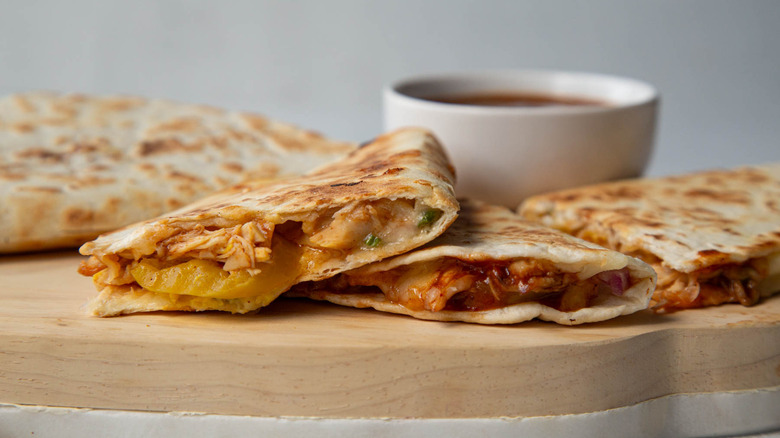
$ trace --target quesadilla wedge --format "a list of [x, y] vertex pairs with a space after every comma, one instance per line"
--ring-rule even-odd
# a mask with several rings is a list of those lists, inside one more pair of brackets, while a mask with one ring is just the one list
[[458, 207], [453, 191], [454, 172], [442, 148], [431, 134], [421, 129], [405, 129], [381, 136], [342, 160], [305, 176], [270, 185], [265, 182], [246, 182], [215, 194], [174, 212], [112, 232], [82, 246], [80, 252], [91, 257], [81, 265], [79, 273], [92, 276], [100, 294], [87, 305], [91, 313], [101, 316], [156, 310], [219, 310], [242, 314], [263, 307], [297, 282], [322, 279], [417, 247], [439, 236], [456, 218]]
[[664, 178], [628, 180], [575, 189], [529, 198], [519, 208], [520, 214], [527, 218], [644, 260], [653, 266], [658, 275], [658, 284], [652, 304], [657, 311], [717, 305], [723, 303], [755, 304], [761, 297], [780, 292], [780, 163], [729, 170], [717, 170]]
[[297, 284], [285, 296], [313, 298], [343, 305], [408, 315], [421, 319], [443, 321], [458, 321], [487, 324], [513, 324], [537, 318], [566, 325], [600, 321], [635, 312], [647, 307], [655, 282], [655, 274], [649, 266], [638, 260], [548, 228], [528, 223], [504, 207], [493, 206], [475, 201], [461, 200], [461, 213], [453, 225], [437, 239], [420, 248], [398, 256], [342, 273], [327, 280]]
[[319, 135], [253, 114], [227, 111], [211, 107], [135, 97], [30, 92], [0, 98], [0, 224], [0, 253], [6, 253], [78, 246], [104, 232], [177, 209], [208, 194], [248, 179], [277, 179], [305, 174], [315, 168], [341, 158], [356, 148], [355, 144], [328, 140]]

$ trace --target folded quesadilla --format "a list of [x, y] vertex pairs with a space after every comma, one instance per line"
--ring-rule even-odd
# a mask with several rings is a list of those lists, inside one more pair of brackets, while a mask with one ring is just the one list
[[639, 258], [651, 264], [658, 274], [658, 285], [651, 304], [659, 311], [732, 303], [755, 304], [760, 298], [780, 291], [780, 163], [761, 166], [711, 171], [673, 177], [633, 180], [604, 184], [533, 197], [524, 202], [519, 210], [524, 217]]
[[413, 249], [439, 236], [456, 218], [458, 206], [453, 193], [454, 172], [442, 149], [432, 135], [421, 129], [406, 129], [382, 136], [337, 163], [324, 167], [306, 176], [289, 179], [277, 184], [249, 181], [218, 193], [171, 213], [112, 232], [82, 246], [80, 252], [91, 257], [81, 265], [79, 273], [92, 276], [100, 294], [87, 305], [93, 314], [101, 316], [156, 310], [219, 310], [242, 313], [264, 307], [296, 282], [323, 279], [344, 271]]
[[409, 315], [421, 319], [444, 321], [459, 321], [488, 324], [512, 324], [537, 318], [567, 325], [601, 321], [647, 308], [655, 282], [655, 275], [651, 267], [636, 259], [548, 228], [528, 223], [507, 209], [474, 201], [461, 200], [461, 213], [453, 225], [441, 236], [423, 247], [395, 257], [345, 272], [326, 280], [295, 285], [286, 295], [330, 301], [337, 304]]
[[0, 221], [0, 253], [37, 250], [80, 245], [101, 233], [179, 208], [207, 194], [250, 178], [276, 179], [300, 175], [343, 157], [357, 146], [350, 143], [330, 141], [316, 134], [251, 114], [225, 111], [217, 108], [133, 97], [80, 95], [34, 92], [0, 98]]

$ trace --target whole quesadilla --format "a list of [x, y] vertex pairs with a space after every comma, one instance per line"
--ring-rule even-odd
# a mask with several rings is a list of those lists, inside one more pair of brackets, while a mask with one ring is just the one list
[[651, 264], [658, 274], [658, 285], [651, 304], [659, 311], [717, 305], [723, 303], [740, 303], [746, 306], [756, 303], [760, 298], [780, 291], [780, 163], [729, 170], [717, 170], [664, 178], [641, 179], [609, 183], [533, 197], [524, 202], [519, 210], [524, 217], [639, 258]]
[[316, 134], [252, 114], [227, 111], [211, 107], [124, 96], [98, 96], [34, 92], [0, 98], [0, 222], [0, 253], [38, 250], [79, 245], [105, 232], [179, 208], [208, 194], [247, 179], [276, 179], [301, 175], [344, 156], [356, 148], [352, 143], [330, 141]]
[[461, 200], [461, 212], [454, 224], [440, 237], [420, 248], [395, 257], [345, 272], [324, 281], [300, 283], [285, 296], [304, 297], [350, 306], [408, 315], [421, 319], [443, 321], [458, 321], [487, 324], [513, 324], [537, 318], [566, 325], [601, 321], [647, 308], [655, 282], [655, 275], [651, 267], [636, 259], [548, 228], [526, 222], [508, 209], [475, 201]]
[[454, 172], [442, 148], [431, 134], [421, 129], [406, 129], [381, 136], [339, 162], [322, 168], [308, 175], [269, 185], [266, 181], [249, 181], [232, 187], [171, 213], [112, 232], [82, 246], [79, 252], [92, 257], [80, 267], [80, 273], [92, 276], [100, 294], [87, 305], [91, 313], [101, 316], [156, 310], [216, 310], [244, 313], [264, 307], [296, 282], [321, 279], [413, 249], [439, 236], [456, 218], [458, 207], [453, 191]]

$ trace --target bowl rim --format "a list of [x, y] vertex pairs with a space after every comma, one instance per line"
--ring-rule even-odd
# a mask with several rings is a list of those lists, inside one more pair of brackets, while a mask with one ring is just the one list
[[[533, 69], [516, 69], [512, 70], [484, 70], [423, 74], [400, 79], [384, 86], [383, 93], [386, 103], [391, 100], [435, 111], [454, 113], [521, 115], [582, 114], [608, 112], [647, 105], [657, 104], [660, 99], [660, 92], [649, 83], [636, 79], [609, 74], [578, 71]], [[443, 87], [459, 84], [471, 84], [476, 92], [498, 92], [514, 90], [528, 92], [536, 92], [589, 98], [607, 101], [609, 105], [572, 105], [529, 107], [492, 106], [439, 102], [427, 99], [420, 94], [412, 92], [415, 87], [420, 88], [427, 86]], [[599, 83], [606, 87], [612, 86], [625, 89], [632, 89], [634, 95], [618, 100], [613, 100], [600, 94], [583, 92], [561, 92], [560, 88], [583, 82]], [[519, 83], [523, 81], [531, 84], [524, 88], [494, 84]], [[548, 87], [537, 87], [540, 81], [547, 81]], [[550, 91], [557, 86], [558, 91]]]

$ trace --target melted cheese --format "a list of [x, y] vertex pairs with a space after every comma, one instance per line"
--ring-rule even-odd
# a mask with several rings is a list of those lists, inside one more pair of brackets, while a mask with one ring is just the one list
[[151, 260], [142, 260], [130, 266], [130, 272], [136, 282], [146, 290], [157, 293], [176, 294], [210, 298], [227, 299], [251, 297], [267, 297], [269, 303], [293, 284], [300, 273], [298, 261], [300, 253], [297, 246], [278, 237], [274, 242], [272, 260], [257, 269], [249, 270], [226, 271], [215, 261], [197, 259], [167, 267], [159, 267]]

